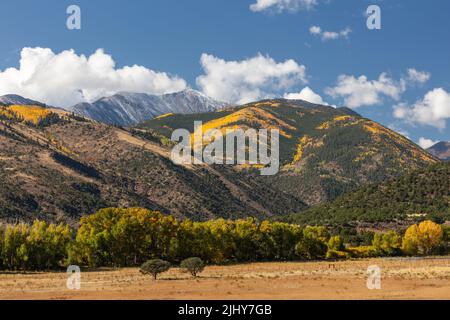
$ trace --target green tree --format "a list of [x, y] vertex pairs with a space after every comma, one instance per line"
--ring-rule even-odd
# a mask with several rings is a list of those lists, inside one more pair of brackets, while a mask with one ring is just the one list
[[115, 208], [101, 209], [96, 214], [82, 218], [80, 227], [77, 232], [76, 243], [76, 248], [72, 248], [72, 254], [83, 262], [93, 266], [135, 266], [146, 260], [157, 257], [166, 258], [170, 256], [170, 248], [173, 238], [177, 236], [178, 224], [172, 216], [163, 216], [161, 213], [139, 208], [121, 209]]
[[328, 248], [329, 250], [338, 251], [342, 251], [345, 249], [343, 241], [341, 237], [339, 236], [334, 236], [330, 238], [328, 242]]
[[384, 256], [382, 255], [392, 256], [399, 255], [401, 252], [402, 243], [402, 239], [400, 235], [394, 231], [390, 231], [383, 234], [378, 233], [374, 235], [374, 239], [373, 240], [372, 245], [377, 254], [377, 255]]
[[204, 270], [205, 266], [205, 264], [203, 260], [197, 257], [194, 257], [183, 260], [180, 265], [181, 268], [184, 269], [189, 272], [195, 277]]
[[156, 281], [158, 274], [165, 272], [169, 270], [171, 266], [169, 262], [159, 259], [153, 259], [148, 261], [141, 265], [140, 272], [145, 275], [149, 274], [153, 276]]
[[296, 244], [295, 249], [297, 254], [300, 258], [308, 260], [323, 259], [326, 257], [327, 249], [327, 244], [321, 240], [309, 234], [308, 234], [303, 236], [303, 238]]
[[29, 227], [24, 224], [20, 224], [16, 225], [7, 225], [4, 233], [3, 248], [2, 253], [4, 264], [7, 269], [12, 270], [25, 269], [28, 259], [26, 241], [29, 231]]

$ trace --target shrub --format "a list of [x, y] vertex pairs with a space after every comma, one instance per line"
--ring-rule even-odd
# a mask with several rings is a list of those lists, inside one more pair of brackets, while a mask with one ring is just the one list
[[140, 271], [143, 275], [151, 274], [154, 278], [156, 281], [158, 273], [162, 273], [165, 272], [169, 270], [171, 266], [169, 262], [159, 259], [154, 259], [146, 262], [141, 266]]
[[347, 259], [350, 258], [350, 254], [346, 252], [342, 251], [332, 250], [328, 250], [326, 255], [326, 259], [335, 260], [343, 259]]
[[376, 257], [377, 255], [377, 250], [372, 246], [362, 246], [358, 247], [353, 247], [347, 248], [347, 251], [352, 258], [367, 258]]
[[184, 260], [181, 262], [180, 267], [188, 272], [189, 272], [195, 277], [204, 270], [205, 266], [205, 264], [203, 260], [197, 257], [193, 257]]

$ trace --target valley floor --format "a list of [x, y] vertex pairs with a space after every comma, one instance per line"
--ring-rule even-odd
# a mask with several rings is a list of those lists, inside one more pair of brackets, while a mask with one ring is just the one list
[[[137, 267], [117, 270], [101, 270], [81, 273], [81, 290], [73, 291], [66, 288], [66, 273], [56, 273], [0, 274], [0, 299], [184, 299], [223, 299], [227, 300], [256, 299], [428, 299], [450, 299], [450, 257], [441, 258], [409, 259], [402, 258], [388, 259], [377, 259], [335, 262], [319, 262], [259, 263], [229, 266], [211, 266], [206, 268], [200, 278], [194, 279], [175, 268], [161, 275], [158, 281], [153, 281], [150, 277], [141, 275]], [[382, 273], [382, 290], [369, 290], [366, 285], [367, 277], [367, 268], [373, 265], [380, 266]]]

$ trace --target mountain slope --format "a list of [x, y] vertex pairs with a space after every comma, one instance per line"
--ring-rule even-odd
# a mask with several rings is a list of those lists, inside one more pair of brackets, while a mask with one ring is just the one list
[[[214, 112], [182, 115], [178, 114], [166, 115], [144, 123], [134, 129], [121, 129], [91, 120], [62, 110], [37, 106], [18, 106], [0, 107], [0, 177], [3, 182], [0, 186], [0, 221], [31, 221], [37, 218], [53, 221], [76, 223], [81, 215], [93, 213], [99, 208], [110, 206], [126, 207], [141, 206], [172, 214], [177, 217], [202, 220], [220, 217], [233, 218], [253, 216], [261, 219], [292, 214], [305, 210], [307, 206], [331, 200], [360, 186], [400, 176], [410, 169], [420, 169], [438, 161], [405, 138], [349, 110], [310, 104], [303, 101], [268, 100]], [[280, 172], [274, 176], [261, 176], [258, 168], [253, 166], [239, 166], [175, 165], [170, 159], [172, 143], [168, 138], [175, 127], [193, 130], [193, 120], [202, 120], [207, 127], [223, 130], [230, 128], [276, 128], [280, 130]]]
[[23, 97], [18, 95], [8, 94], [10, 95], [6, 95], [0, 96], [0, 105], [30, 105], [45, 106], [45, 104], [29, 99]]
[[291, 213], [305, 209], [305, 204], [292, 196], [273, 189], [268, 185], [257, 183], [246, 178], [234, 176], [232, 181], [223, 173], [206, 166], [176, 166], [169, 160], [170, 151], [163, 137], [147, 132], [128, 131], [89, 120], [58, 109], [40, 108], [33, 106], [21, 106], [19, 115], [13, 107], [0, 107], [0, 187], [0, 220], [12, 222], [21, 221], [31, 221], [38, 218], [50, 221], [64, 221], [75, 224], [81, 215], [91, 214], [100, 208], [111, 206], [123, 207], [140, 206], [172, 214], [180, 218], [190, 218], [202, 220], [220, 217], [235, 218], [250, 216], [266, 218], [272, 215]]
[[450, 142], [439, 142], [428, 149], [426, 150], [438, 158], [444, 161], [450, 161]]
[[226, 104], [214, 100], [194, 90], [188, 89], [185, 91], [157, 96], [141, 93], [119, 93], [112, 96], [103, 98], [93, 103], [81, 103], [69, 108], [69, 110], [75, 113], [104, 123], [123, 126], [131, 125], [166, 114], [177, 113], [186, 114], [213, 111], [224, 107]]
[[202, 120], [205, 128], [222, 130], [240, 128], [264, 128], [268, 129], [275, 128], [280, 130], [280, 161], [282, 166], [280, 171], [276, 176], [261, 177], [256, 170], [245, 168], [234, 168], [240, 175], [249, 176], [252, 180], [271, 185], [275, 189], [287, 193], [311, 205], [329, 201], [347, 192], [353, 191], [361, 186], [400, 176], [408, 170], [423, 168], [439, 161], [406, 138], [346, 108], [335, 108], [311, 104], [300, 100], [296, 101], [279, 99], [258, 102], [217, 112], [189, 115], [173, 115], [144, 122], [137, 127], [150, 130], [169, 137], [174, 129], [183, 128], [193, 131], [193, 120]]
[[413, 220], [419, 218], [435, 219], [450, 220], [450, 163], [439, 163], [424, 169], [417, 170], [401, 177], [381, 184], [369, 186], [343, 196], [332, 203], [315, 207], [293, 216], [291, 221], [302, 223], [313, 223], [322, 224], [326, 223], [341, 224], [360, 221], [371, 222], [385, 222]]

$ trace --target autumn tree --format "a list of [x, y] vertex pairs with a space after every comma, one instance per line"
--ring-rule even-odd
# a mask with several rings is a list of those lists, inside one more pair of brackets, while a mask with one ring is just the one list
[[76, 242], [77, 249], [72, 249], [79, 252], [79, 259], [83, 262], [95, 266], [99, 265], [106, 266], [134, 266], [146, 260], [157, 257], [168, 257], [170, 252], [170, 247], [172, 240], [176, 235], [178, 229], [178, 225], [175, 219], [170, 216], [163, 216], [161, 213], [139, 208], [122, 209], [116, 208], [101, 209], [96, 214], [82, 218], [80, 227], [77, 233]]
[[372, 244], [378, 255], [385, 255], [392, 256], [397, 255], [401, 253], [402, 242], [402, 238], [397, 232], [393, 231], [388, 232], [383, 234], [375, 234]]
[[418, 254], [423, 255], [428, 255], [432, 253], [435, 248], [439, 245], [443, 237], [443, 231], [441, 226], [431, 221], [424, 221], [419, 224], [415, 224], [408, 228], [404, 236], [402, 248], [405, 253], [410, 255], [414, 255]]

